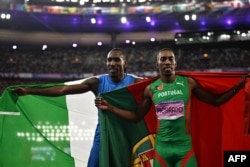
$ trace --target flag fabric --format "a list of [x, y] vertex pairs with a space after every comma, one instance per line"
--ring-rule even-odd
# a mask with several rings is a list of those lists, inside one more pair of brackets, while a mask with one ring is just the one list
[[[49, 97], [33, 95], [18, 96], [11, 91], [15, 86], [9, 86], [4, 92], [0, 98], [0, 113], [5, 114], [0, 116], [0, 167], [41, 167], [46, 166], [75, 167], [86, 166], [86, 162], [88, 157], [97, 120], [97, 112], [94, 106], [94, 94], [88, 93], [55, 97]], [[250, 150], [249, 125], [250, 113], [249, 108], [250, 100], [249, 96], [250, 88], [249, 80], [247, 80], [246, 87], [228, 102], [220, 107], [214, 107], [200, 101], [192, 95], [192, 105], [191, 130], [193, 138], [193, 142], [199, 166], [204, 167], [214, 166], [219, 167], [223, 167], [223, 150]], [[143, 120], [137, 123], [130, 122], [118, 117], [107, 111], [100, 112], [101, 134], [100, 167], [152, 167], [154, 152], [154, 141], [156, 117], [154, 111], [154, 106], [152, 106], [150, 111]], [[202, 86], [214, 93], [220, 93], [231, 88], [234, 85], [238, 83], [242, 75], [247, 73], [197, 73], [179, 72], [178, 74], [194, 77]], [[156, 78], [152, 78], [114, 91], [102, 94], [109, 102], [122, 108], [133, 110], [139, 102], [143, 91], [146, 85], [152, 82]], [[54, 86], [55, 84], [44, 84], [40, 85], [25, 85], [23, 86], [43, 87]], [[62, 83], [56, 84], [75, 84], [83, 80], [72, 82]]]
[[[8, 86], [0, 98], [0, 114], [5, 114], [0, 116], [0, 167], [40, 167], [49, 166], [72, 167], [81, 167], [86, 166], [90, 149], [92, 145], [94, 132], [97, 121], [97, 110], [94, 106], [94, 95], [89, 93], [56, 97], [49, 97], [33, 95], [18, 96], [10, 90], [20, 85]], [[36, 87], [40, 88], [65, 84], [74, 84], [82, 81], [82, 80], [70, 82], [55, 84], [29, 85], [22, 85], [28, 87]]]
[[[249, 80], [247, 80], [246, 88], [242, 90], [228, 102], [219, 107], [215, 107], [204, 103], [198, 100], [195, 96], [191, 95], [192, 100], [191, 117], [191, 123], [190, 123], [193, 140], [194, 149], [196, 153], [198, 163], [200, 167], [208, 167], [212, 166], [221, 167], [223, 166], [223, 150], [250, 150], [250, 140], [249, 136], [246, 132], [249, 125], [249, 112], [249, 95], [250, 91], [247, 87], [249, 84]], [[106, 111], [101, 112], [101, 167], [109, 167], [113, 166], [118, 167], [126, 167], [130, 166], [137, 167], [152, 167], [154, 142], [156, 117], [153, 105], [150, 111], [143, 120], [137, 123], [133, 123], [120, 118], [110, 112]], [[221, 93], [229, 89], [240, 81], [241, 77], [247, 73], [199, 73], [179, 72], [178, 74], [192, 77], [198, 81], [201, 85], [209, 91], [215, 93]], [[121, 108], [129, 110], [133, 110], [136, 108], [136, 104], [140, 101], [145, 86], [152, 82], [155, 78], [154, 78], [118, 90], [102, 94], [102, 96], [112, 104]]]

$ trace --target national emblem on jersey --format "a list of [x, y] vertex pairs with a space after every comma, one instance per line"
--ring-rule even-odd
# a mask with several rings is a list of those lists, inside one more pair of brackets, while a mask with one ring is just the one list
[[161, 84], [157, 86], [157, 90], [163, 90], [163, 85]]

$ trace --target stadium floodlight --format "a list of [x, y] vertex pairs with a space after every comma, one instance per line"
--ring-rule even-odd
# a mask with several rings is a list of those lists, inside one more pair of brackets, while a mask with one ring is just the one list
[[11, 17], [11, 15], [10, 14], [6, 14], [6, 19], [10, 19]]
[[11, 15], [7, 13], [2, 13], [0, 17], [2, 18], [0, 19], [4, 19], [9, 20], [11, 17]]
[[1, 15], [1, 19], [5, 19], [6, 18], [6, 14], [2, 13]]
[[146, 22], [151, 22], [151, 19], [148, 15], [146, 18]]
[[228, 19], [227, 22], [228, 25], [231, 25], [232, 24], [232, 20]]
[[196, 20], [197, 19], [197, 15], [196, 14], [192, 14], [191, 17], [192, 20]]
[[96, 24], [96, 19], [95, 18], [91, 18], [91, 22], [92, 24]]
[[151, 37], [150, 40], [151, 42], [155, 42], [157, 40], [153, 37]]
[[84, 5], [85, 3], [85, 1], [84, 0], [80, 0], [79, 3], [80, 5]]
[[46, 50], [47, 49], [47, 45], [45, 43], [42, 47], [42, 50]]
[[155, 26], [155, 21], [151, 21], [150, 24], [151, 26]]
[[12, 48], [14, 50], [18, 49], [17, 48], [17, 45], [13, 45]]
[[190, 20], [190, 16], [189, 15], [185, 15], [184, 17], [186, 21]]
[[125, 40], [125, 43], [128, 44], [130, 43], [130, 40], [126, 39], [128, 40]]
[[121, 17], [121, 23], [125, 24], [126, 22], [127, 24], [127, 18], [125, 17]]

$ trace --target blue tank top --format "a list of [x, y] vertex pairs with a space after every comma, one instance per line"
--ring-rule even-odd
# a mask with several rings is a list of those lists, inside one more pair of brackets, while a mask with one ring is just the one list
[[[98, 80], [99, 80], [99, 84], [97, 94], [98, 95], [102, 93], [103, 93], [115, 90], [126, 86], [131, 84], [135, 83], [135, 78], [137, 77], [131, 74], [126, 74], [124, 78], [121, 82], [117, 83], [112, 81], [109, 76], [109, 74], [104, 74], [102, 75], [97, 76]], [[94, 138], [94, 142], [100, 142], [100, 124], [99, 113], [99, 109], [98, 112], [98, 120], [96, 129]]]
[[110, 78], [108, 74], [104, 74], [104, 75], [97, 76], [97, 77], [99, 80], [98, 92], [96, 93], [99, 95], [101, 93], [107, 92], [117, 89], [121, 88], [134, 83], [135, 81], [135, 76], [131, 74], [129, 74], [125, 75], [125, 78], [120, 82], [119, 83], [113, 82]]

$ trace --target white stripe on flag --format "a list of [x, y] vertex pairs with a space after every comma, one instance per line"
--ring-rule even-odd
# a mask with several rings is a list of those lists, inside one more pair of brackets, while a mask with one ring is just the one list
[[[87, 163], [90, 151], [91, 148], [93, 143], [93, 139], [97, 122], [97, 110], [94, 103], [95, 96], [92, 92], [88, 92], [86, 93], [74, 95], [67, 95], [66, 97], [66, 101], [69, 115], [69, 122], [70, 144], [71, 154], [75, 159], [75, 167], [80, 167], [87, 166]], [[81, 80], [79, 81], [69, 82], [64, 84], [73, 84], [83, 81]]]
[[6, 115], [20, 115], [20, 112], [16, 112], [4, 111], [0, 111], [0, 116], [1, 114]]

